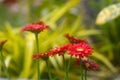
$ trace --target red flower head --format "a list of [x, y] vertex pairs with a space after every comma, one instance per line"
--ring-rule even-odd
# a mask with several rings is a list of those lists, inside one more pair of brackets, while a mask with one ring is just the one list
[[38, 33], [44, 30], [49, 28], [50, 27], [46, 25], [41, 21], [36, 23], [26, 25], [26, 26], [21, 29], [21, 32], [28, 31], [35, 32], [33, 33]]
[[87, 43], [87, 41], [79, 39], [79, 38], [68, 35], [70, 34], [65, 34], [65, 37], [72, 43], [78, 43], [83, 42]]
[[48, 53], [49, 56], [53, 56], [57, 54], [60, 55], [64, 54], [68, 48], [70, 44], [65, 44], [65, 45], [58, 47], [54, 48], [56, 49], [51, 49]]
[[1, 41], [0, 42], [0, 49], [1, 51], [3, 46], [7, 41], [8, 40], [3, 40]]
[[32, 56], [34, 60], [38, 60], [40, 58], [44, 60], [47, 60], [48, 58], [48, 54], [46, 53], [38, 53], [40, 54], [35, 54]]
[[77, 58], [81, 58], [86, 57], [92, 54], [92, 49], [87, 43], [81, 42], [82, 43], [74, 44], [68, 47], [68, 54], [72, 56], [76, 56]]
[[[82, 65], [85, 69], [89, 71], [92, 70], [98, 70], [99, 69], [99, 65], [93, 61], [89, 59], [85, 60], [82, 60]], [[80, 60], [79, 59], [79, 61], [80, 61]]]

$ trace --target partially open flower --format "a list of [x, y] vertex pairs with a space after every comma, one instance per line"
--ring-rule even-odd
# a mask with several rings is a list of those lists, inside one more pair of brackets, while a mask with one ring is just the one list
[[1, 41], [0, 42], [0, 51], [1, 51], [3, 46], [7, 41], [8, 40], [3, 40]]
[[80, 59], [82, 60], [78, 59], [77, 59], [76, 63], [78, 64], [76, 65], [80, 65], [80, 60], [82, 63], [83, 68], [89, 71], [92, 70], [98, 70], [99, 69], [99, 65], [92, 60], [90, 59]]
[[72, 43], [79, 43], [83, 42], [87, 43], [87, 41], [86, 40], [82, 40], [76, 37], [70, 36], [69, 34], [65, 34], [65, 37]]
[[68, 54], [72, 56], [76, 56], [77, 58], [81, 58], [86, 57], [92, 54], [92, 50], [91, 46], [86, 43], [82, 42], [81, 43], [70, 45], [68, 48]]
[[85, 68], [88, 70], [98, 70], [99, 69], [99, 65], [93, 61], [89, 59], [87, 60], [82, 60], [82, 64], [84, 67]]
[[57, 54], [60, 55], [64, 54], [67, 50], [69, 46], [70, 45], [72, 44], [65, 44], [65, 45], [58, 47], [55, 48], [50, 50], [48, 53], [49, 56], [53, 56]]
[[38, 33], [44, 30], [49, 28], [50, 27], [46, 25], [41, 21], [39, 21], [39, 22], [31, 24], [26, 25], [26, 26], [21, 29], [21, 32], [28, 31], [35, 32], [33, 33]]
[[32, 56], [34, 60], [37, 60], [41, 58], [41, 59], [46, 60], [48, 59], [48, 57], [47, 53], [37, 53], [39, 54], [35, 54]]

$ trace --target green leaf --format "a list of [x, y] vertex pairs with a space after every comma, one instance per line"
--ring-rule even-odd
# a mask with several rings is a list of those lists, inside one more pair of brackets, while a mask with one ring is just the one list
[[106, 57], [99, 53], [95, 51], [92, 55], [93, 56], [105, 64], [112, 72], [116, 72], [116, 69]]
[[100, 12], [97, 17], [96, 22], [96, 24], [103, 24], [112, 20], [116, 18], [120, 15], [120, 3], [116, 3], [118, 4], [114, 4], [107, 7], [100, 11]]
[[100, 30], [91, 29], [87, 30], [88, 29], [84, 29], [76, 33], [80, 36], [88, 36], [101, 34], [100, 31]]
[[69, 0], [68, 2], [58, 9], [56, 11], [56, 9], [52, 12], [49, 14], [48, 15], [48, 16], [43, 17], [42, 20], [46, 22], [47, 21], [48, 21], [47, 24], [48, 24], [54, 29], [56, 26], [55, 22], [59, 20], [62, 16], [72, 8], [75, 6], [79, 3], [79, 0]]

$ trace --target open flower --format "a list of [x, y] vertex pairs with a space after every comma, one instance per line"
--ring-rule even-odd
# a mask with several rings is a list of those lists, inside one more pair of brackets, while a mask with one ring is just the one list
[[41, 58], [41, 59], [46, 60], [48, 59], [48, 54], [46, 53], [37, 53], [39, 54], [35, 54], [32, 56], [34, 60], [37, 60]]
[[65, 37], [72, 43], [78, 43], [83, 42], [87, 43], [87, 41], [86, 40], [82, 40], [76, 37], [70, 36], [69, 34], [65, 34]]
[[39, 21], [39, 22], [31, 24], [26, 25], [26, 26], [21, 29], [21, 32], [28, 31], [35, 32], [33, 33], [38, 33], [44, 30], [49, 28], [50, 27], [46, 25], [41, 21]]
[[81, 42], [81, 43], [70, 45], [68, 48], [68, 54], [72, 56], [76, 56], [77, 58], [81, 58], [86, 57], [92, 54], [92, 49], [87, 43]]
[[48, 53], [49, 56], [53, 56], [57, 54], [60, 55], [64, 54], [67, 50], [69, 46], [70, 45], [72, 44], [65, 44], [65, 45], [58, 47], [55, 48], [50, 50]]

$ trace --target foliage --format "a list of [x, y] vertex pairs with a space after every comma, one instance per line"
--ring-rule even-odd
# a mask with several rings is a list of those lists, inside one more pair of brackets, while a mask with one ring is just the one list
[[[82, 15], [79, 11], [79, 0], [72, 0], [64, 1], [66, 0], [61, 0], [58, 2], [55, 0], [50, 0], [52, 1], [47, 0], [43, 0], [42, 4], [36, 7], [33, 6], [34, 0], [28, 1], [30, 0], [25, 0], [24, 2], [20, 1], [18, 5], [21, 8], [20, 12], [22, 10], [22, 6], [25, 5], [28, 10], [25, 14], [17, 12], [16, 17], [13, 18], [13, 20], [7, 20], [9, 21], [4, 24], [6, 25], [1, 24], [0, 27], [1, 28], [0, 33], [0, 40], [7, 38], [8, 40], [4, 47], [4, 54], [6, 63], [9, 70], [9, 72], [12, 78], [35, 78], [36, 74], [35, 69], [35, 63], [32, 59], [32, 55], [36, 52], [35, 44], [35, 40], [34, 35], [28, 32], [24, 33], [26, 34], [20, 33], [20, 27], [14, 27], [17, 26], [22, 26], [27, 23], [34, 22], [37, 20], [43, 20], [46, 24], [50, 25], [51, 29], [50, 31], [46, 31], [42, 32], [39, 36], [40, 40], [39, 41], [40, 51], [43, 52], [47, 51], [51, 48], [60, 45], [64, 44], [68, 42], [64, 37], [64, 34], [68, 33], [72, 35], [80, 37], [82, 39], [87, 39], [94, 48], [95, 50], [92, 57], [93, 58], [99, 62], [100, 62], [101, 66], [107, 66], [111, 72], [115, 72], [116, 70], [109, 60], [112, 54], [113, 56], [115, 51], [117, 53], [116, 54], [113, 60], [118, 61], [119, 58], [115, 58], [119, 55], [119, 45], [120, 47], [119, 38], [119, 26], [118, 28], [119, 23], [119, 19], [116, 19], [116, 21], [102, 26], [106, 26], [99, 30], [93, 28], [87, 29], [83, 23], [82, 19]], [[62, 57], [61, 57], [55, 56], [57, 57], [51, 57], [50, 60], [52, 74], [56, 80], [60, 79], [65, 76], [65, 74], [63, 68], [63, 61]], [[70, 69], [71, 69], [69, 74], [71, 80], [77, 80], [79, 79], [78, 72], [79, 74], [78, 67], [77, 67], [72, 62]], [[46, 78], [46, 65], [44, 61], [41, 61], [41, 63], [40, 70], [42, 74], [42, 78]], [[99, 41], [99, 43], [94, 44], [94, 40], [92, 44], [92, 41], [91, 36], [95, 36]], [[5, 76], [3, 72], [5, 72], [1, 69], [0, 76]], [[69, 56], [66, 56], [66, 60], [68, 60]], [[79, 12], [74, 13], [74, 10], [76, 10]], [[1, 17], [3, 19], [7, 16], [3, 16]], [[76, 67], [75, 70], [71, 67]], [[3, 23], [1, 19], [0, 21], [2, 23]], [[107, 53], [109, 54], [104, 54], [102, 53]], [[1, 66], [2, 67], [1, 63], [0, 64], [0, 68]], [[1, 9], [1, 11], [5, 11], [3, 10]], [[5, 12], [7, 14], [4, 15], [9, 15]], [[2, 16], [4, 12], [1, 12], [3, 13]]]
[[[99, 39], [102, 40], [103, 43], [102, 43], [104, 47], [103, 47], [99, 50], [103, 50], [102, 51], [107, 53], [109, 57], [109, 60], [110, 58], [113, 62], [115, 66], [116, 64], [118, 67], [118, 63], [119, 65], [120, 63], [118, 56], [120, 56], [120, 49], [119, 51], [120, 47], [120, 40], [119, 42], [120, 38], [119, 36], [120, 32], [119, 31], [120, 29], [118, 25], [119, 25], [119, 20], [120, 22], [119, 15], [120, 15], [119, 12], [119, 3], [115, 4], [114, 4], [110, 6], [103, 9], [100, 13], [97, 18], [96, 23], [102, 26], [102, 30], [104, 31], [102, 31], [104, 35], [102, 37], [101, 35]], [[102, 14], [105, 12], [107, 12], [106, 14]], [[100, 16], [102, 17], [102, 20], [99, 19], [101, 19]], [[102, 25], [103, 24], [105, 25]]]

